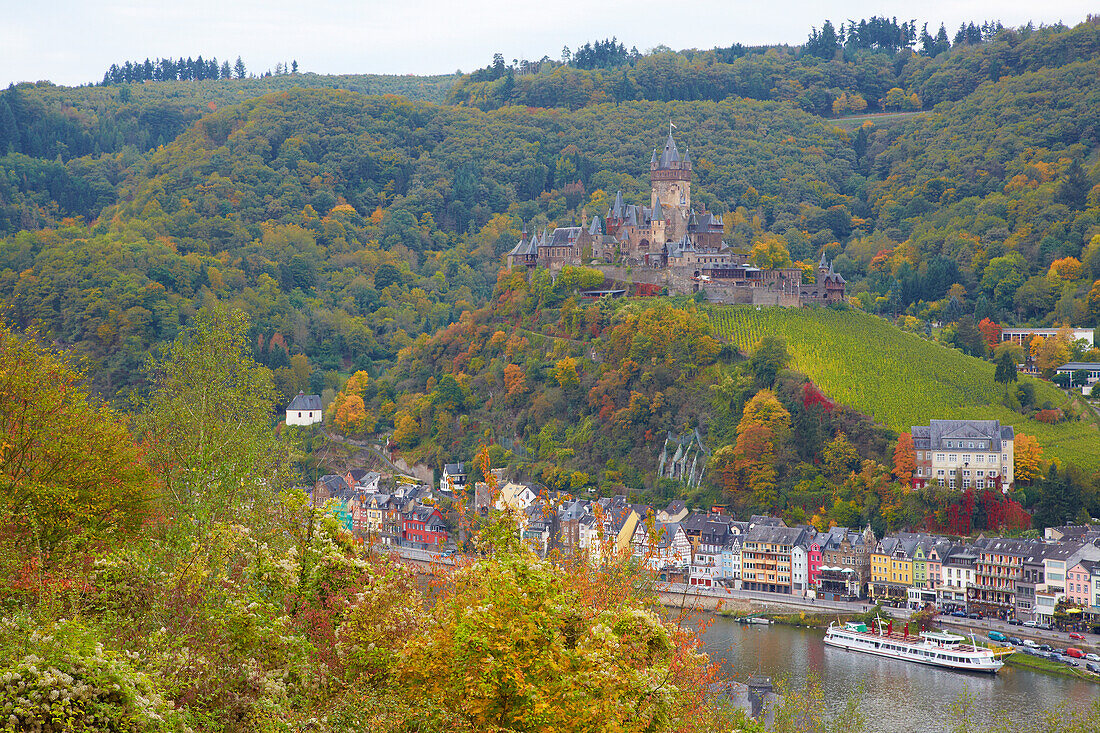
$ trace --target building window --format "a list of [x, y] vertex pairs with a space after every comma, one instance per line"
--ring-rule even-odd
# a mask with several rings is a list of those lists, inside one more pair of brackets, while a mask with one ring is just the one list
[[940, 453], [936, 455], [936, 459], [935, 457], [936, 462], [943, 462], [944, 460], [944, 455], [946, 454]]
[[971, 457], [969, 454], [965, 454], [961, 457], [964, 463], [968, 463], [971, 461]]
[[956, 463], [957, 461], [957, 454], [949, 454], [948, 458], [948, 462], [952, 463]]

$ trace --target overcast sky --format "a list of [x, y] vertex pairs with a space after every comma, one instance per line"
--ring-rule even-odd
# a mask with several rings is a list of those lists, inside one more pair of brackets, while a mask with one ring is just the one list
[[302, 0], [292, 3], [275, 0], [0, 0], [0, 84], [47, 79], [66, 86], [100, 80], [109, 64], [160, 57], [201, 56], [233, 61], [239, 54], [251, 71], [263, 71], [282, 61], [298, 60], [301, 70], [322, 73], [437, 74], [484, 67], [498, 50], [507, 58], [559, 58], [563, 47], [612, 36], [643, 51], [661, 43], [674, 48], [709, 48], [717, 45], [803, 42], [810, 28], [829, 18], [835, 23], [878, 15], [928, 22], [933, 29], [943, 22], [953, 31], [962, 21], [999, 19], [1005, 25], [1066, 23], [1073, 26], [1098, 8], [1085, 0], [928, 0], [922, 3], [819, 0], [686, 0], [680, 3], [645, 0], [555, 0], [540, 2], [497, 0]]

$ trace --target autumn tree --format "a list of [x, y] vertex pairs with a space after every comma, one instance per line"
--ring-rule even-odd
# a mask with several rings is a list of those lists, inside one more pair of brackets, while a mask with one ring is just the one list
[[759, 425], [767, 428], [776, 439], [782, 440], [790, 431], [791, 421], [790, 413], [785, 409], [773, 391], [769, 389], [762, 389], [745, 405], [738, 428], [738, 439], [753, 425]]
[[762, 269], [777, 269], [791, 267], [792, 263], [786, 240], [776, 234], [766, 233], [759, 236], [754, 242], [749, 255], [749, 263]]
[[675, 625], [665, 622], [631, 584], [615, 585], [621, 593], [584, 594], [589, 583], [573, 582], [560, 566], [521, 553], [503, 554], [457, 570], [452, 589], [434, 606], [424, 632], [408, 647], [400, 665], [402, 682], [410, 694], [456, 712], [472, 729], [510, 731], [563, 730], [607, 730], [610, 723], [621, 732], [671, 729], [686, 723], [680, 695], [691, 698], [709, 661], [689, 637], [678, 635]]
[[913, 439], [911, 433], [906, 432], [900, 434], [894, 450], [894, 474], [904, 487], [910, 484], [915, 467], [915, 453]]
[[859, 469], [861, 461], [860, 455], [844, 433], [839, 433], [834, 440], [827, 444], [823, 451], [823, 458], [827, 474], [835, 480], [842, 480], [850, 473]]
[[523, 369], [517, 365], [513, 364], [507, 364], [504, 369], [504, 378], [506, 393], [506, 400], [508, 404], [513, 405], [517, 404], [519, 399], [526, 391], [526, 381]]
[[994, 350], [1000, 341], [1001, 333], [1002, 329], [999, 325], [988, 318], [983, 318], [977, 326], [978, 330], [985, 339], [987, 343], [989, 350]]
[[18, 567], [30, 561], [43, 571], [47, 562], [56, 564], [71, 553], [118, 539], [135, 530], [149, 511], [153, 485], [139, 449], [134, 445], [125, 419], [86, 392], [82, 372], [39, 341], [36, 334], [19, 335], [5, 325], [0, 326], [0, 564], [4, 579], [15, 579]]
[[1014, 442], [1014, 481], [1030, 483], [1040, 475], [1039, 471], [1042, 448], [1037, 439], [1024, 433], [1017, 433]]
[[1049, 379], [1056, 368], [1068, 362], [1072, 356], [1069, 344], [1069, 340], [1065, 334], [1060, 332], [1056, 335], [1046, 338], [1040, 337], [1033, 340], [1031, 348], [1031, 353], [1037, 368], [1042, 371], [1043, 375]]

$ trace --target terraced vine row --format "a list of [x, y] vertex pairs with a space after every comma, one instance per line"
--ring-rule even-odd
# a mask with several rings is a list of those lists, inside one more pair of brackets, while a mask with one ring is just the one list
[[[792, 367], [813, 379], [830, 397], [861, 411], [900, 432], [934, 418], [998, 419], [1040, 439], [1049, 456], [1100, 469], [1100, 433], [1090, 421], [1049, 426], [1026, 418], [1001, 404], [1004, 388], [993, 381], [994, 365], [903, 331], [878, 318], [861, 312], [826, 309], [758, 308], [750, 306], [711, 306], [708, 311], [715, 333], [745, 351], [751, 351], [766, 334], [784, 338], [792, 355]], [[1037, 399], [1060, 405], [1066, 402], [1064, 394], [1046, 382], [1036, 382]]]

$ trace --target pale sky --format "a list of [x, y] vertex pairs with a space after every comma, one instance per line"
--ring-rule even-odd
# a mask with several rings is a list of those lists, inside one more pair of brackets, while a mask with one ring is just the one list
[[1086, 0], [928, 0], [922, 3], [819, 0], [685, 0], [679, 3], [648, 0], [556, 0], [536, 3], [501, 0], [368, 0], [340, 2], [336, 0], [178, 0], [0, 0], [0, 83], [45, 80], [67, 85], [98, 81], [110, 64], [159, 57], [201, 56], [233, 61], [239, 54], [250, 70], [261, 71], [297, 59], [302, 71], [337, 74], [349, 73], [432, 74], [468, 71], [488, 64], [497, 50], [507, 58], [560, 58], [563, 44], [574, 48], [587, 42], [612, 36], [643, 51], [662, 43], [675, 49], [772, 43], [800, 43], [827, 18], [835, 23], [877, 15], [928, 23], [933, 30], [943, 21], [951, 32], [963, 21], [1000, 20], [1004, 25], [1078, 23], [1098, 8]]

